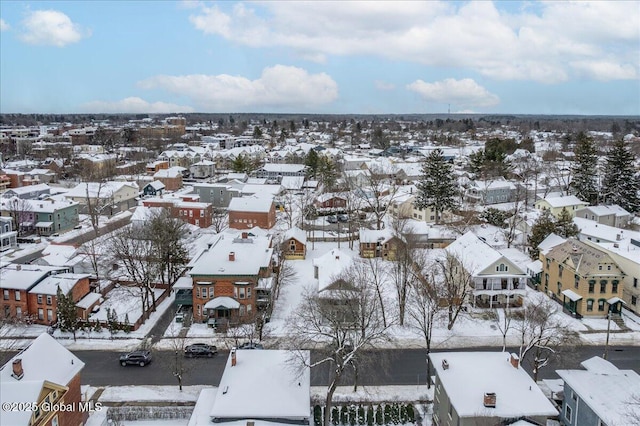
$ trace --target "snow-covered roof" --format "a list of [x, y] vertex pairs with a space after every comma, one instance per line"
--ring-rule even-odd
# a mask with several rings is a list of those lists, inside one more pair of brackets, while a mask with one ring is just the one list
[[[18, 402], [37, 401], [45, 381], [60, 385], [65, 386], [83, 369], [84, 363], [47, 333], [42, 333], [24, 350], [17, 354], [0, 369], [0, 399], [1, 403], [13, 401]], [[2, 418], [2, 424], [28, 424], [32, 413], [27, 410], [13, 412], [3, 411]], [[23, 371], [23, 377], [18, 380], [12, 376], [13, 370], [12, 363], [17, 359], [21, 360]]]
[[[477, 276], [484, 270], [502, 258], [504, 259], [503, 255], [486, 243], [478, 238], [473, 232], [469, 231], [445, 248], [446, 252], [456, 257], [464, 266], [467, 271], [473, 276]], [[512, 271], [516, 273], [519, 271]]]
[[393, 232], [388, 228], [383, 229], [379, 230], [374, 230], [363, 228], [359, 228], [359, 239], [360, 243], [376, 243], [378, 242], [383, 243], [389, 241], [393, 236]]
[[[215, 400], [210, 414], [212, 418], [221, 420], [256, 419], [304, 420], [310, 417], [310, 369], [306, 368], [300, 372], [292, 368], [290, 364], [291, 352], [283, 350], [236, 350], [236, 365], [232, 367], [232, 354], [230, 353], [220, 382]], [[309, 360], [309, 352], [304, 354]]]
[[[193, 267], [189, 274], [193, 276], [216, 276], [220, 275], [231, 276], [246, 275], [253, 276], [258, 275], [260, 268], [267, 267], [270, 263], [272, 255], [271, 236], [258, 236], [241, 238], [241, 234], [236, 238], [231, 234], [225, 234], [220, 235], [214, 244], [202, 253], [198, 259], [193, 263]], [[234, 260], [229, 260], [232, 252]]]
[[102, 297], [100, 293], [92, 292], [91, 292], [86, 295], [79, 301], [76, 304], [77, 308], [83, 309], [87, 309], [95, 303], [99, 301]]
[[63, 273], [61, 274], [53, 275], [46, 278], [40, 282], [29, 291], [30, 293], [37, 294], [51, 295], [53, 296], [57, 294], [57, 290], [59, 287], [63, 294], [66, 296], [81, 279], [88, 278], [91, 274], [83, 274]]
[[298, 189], [302, 188], [304, 181], [304, 176], [284, 176], [282, 179], [281, 184], [283, 187], [289, 190], [294, 189]]
[[49, 274], [65, 270], [61, 268], [49, 266], [33, 265], [26, 265], [8, 264], [0, 269], [0, 288], [20, 290], [28, 290]]
[[[24, 207], [28, 212], [39, 213], [49, 213], [72, 206], [77, 206], [78, 202], [67, 200], [56, 200], [52, 198], [49, 198], [45, 200], [38, 200], [24, 199], [19, 202], [24, 203]], [[15, 198], [3, 198], [0, 202], [0, 210], [12, 210], [11, 204]]]
[[267, 172], [274, 173], [298, 173], [304, 171], [306, 166], [303, 164], [297, 164], [275, 163], [265, 163], [262, 169]]
[[[628, 417], [630, 410], [634, 410], [634, 405], [630, 403], [634, 396], [640, 395], [640, 375], [632, 370], [620, 370], [609, 362], [599, 357], [594, 357], [581, 363], [586, 370], [556, 370], [557, 373], [565, 382], [580, 398], [582, 402], [588, 405], [603, 422], [609, 425], [631, 425], [633, 421]], [[637, 414], [640, 415], [640, 409], [635, 408]]]
[[313, 266], [318, 268], [318, 291], [322, 291], [335, 281], [336, 277], [349, 267], [352, 264], [354, 255], [351, 251], [344, 250], [336, 248], [313, 260]]
[[193, 285], [191, 278], [187, 276], [179, 277], [172, 287], [174, 290], [181, 289], [192, 289]]
[[626, 238], [633, 238], [640, 241], [640, 232], [628, 229], [624, 230], [619, 228], [601, 224], [595, 221], [574, 216], [573, 221], [578, 227], [580, 231], [580, 237], [583, 239], [588, 238], [596, 241], [598, 240], [610, 242], [620, 241]]
[[237, 309], [240, 307], [240, 303], [236, 300], [231, 297], [225, 296], [219, 296], [210, 300], [204, 305], [204, 309], [217, 309], [221, 307], [229, 309]]
[[165, 184], [160, 181], [156, 181], [158, 180], [154, 181], [153, 181], [147, 184], [145, 187], [148, 186], [156, 190], [156, 191], [165, 189]]
[[250, 184], [246, 183], [241, 188], [241, 192], [246, 195], [258, 194], [264, 197], [269, 196], [274, 196], [280, 194], [284, 189], [282, 185], [277, 185]]
[[49, 244], [43, 251], [40, 260], [51, 266], [70, 266], [81, 262], [81, 258], [77, 255], [77, 248], [72, 245], [60, 244]]
[[[515, 368], [510, 361], [510, 354], [506, 352], [441, 352], [429, 354], [439, 379], [451, 403], [460, 417], [484, 417], [515, 418], [531, 416], [556, 416], [558, 412], [536, 384], [523, 368]], [[488, 408], [484, 406], [484, 393], [496, 393], [496, 408]], [[446, 359], [449, 368], [444, 368], [443, 363]]]
[[65, 195], [66, 197], [81, 198], [87, 198], [87, 192], [90, 198], [95, 198], [99, 196], [102, 198], [109, 198], [124, 187], [129, 187], [137, 191], [139, 188], [135, 182], [126, 182], [111, 181], [100, 184], [96, 182], [87, 182], [78, 184], [77, 186], [69, 190]]
[[153, 176], [155, 178], [174, 178], [181, 177], [182, 175], [182, 168], [174, 167], [170, 167], [172, 168], [158, 170]]
[[630, 213], [623, 208], [618, 205], [599, 205], [597, 206], [587, 206], [575, 212], [577, 213], [583, 210], [587, 210], [598, 216], [604, 216], [613, 214], [618, 217], [630, 216]]
[[47, 184], [41, 183], [42, 184], [30, 185], [21, 187], [11, 188], [9, 194], [4, 194], [5, 197], [10, 194], [20, 195], [27, 195], [32, 193], [39, 192], [50, 191], [51, 188]]
[[248, 197], [233, 197], [230, 201], [228, 209], [229, 212], [235, 211], [246, 212], [255, 212], [266, 213], [270, 211], [273, 205], [273, 198], [266, 196], [262, 197], [254, 196]]
[[283, 235], [283, 241], [286, 241], [292, 238], [305, 245], [306, 245], [307, 239], [306, 232], [295, 226], [293, 226], [293, 227], [287, 230]]
[[579, 198], [574, 195], [569, 196], [551, 197], [546, 197], [544, 200], [553, 208], [557, 208], [573, 206], [578, 205], [587, 205], [588, 203], [579, 199]]

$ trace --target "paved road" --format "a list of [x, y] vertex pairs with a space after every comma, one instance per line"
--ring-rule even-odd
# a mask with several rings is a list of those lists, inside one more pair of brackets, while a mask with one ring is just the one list
[[[172, 363], [176, 353], [170, 351], [154, 351], [154, 361], [148, 366], [142, 368], [134, 366], [122, 367], [118, 364], [118, 353], [105, 351], [78, 351], [74, 353], [87, 364], [82, 374], [82, 383], [96, 386], [111, 385], [172, 385], [178, 383], [172, 374]], [[359, 374], [359, 383], [365, 385], [413, 385], [426, 383], [426, 364], [424, 351], [416, 349], [384, 350], [374, 351], [374, 365], [363, 367], [363, 371]], [[186, 370], [183, 385], [218, 385], [229, 353], [225, 351], [210, 359], [184, 359]], [[580, 361], [597, 355], [602, 357], [603, 347], [583, 346], [567, 350], [561, 361], [555, 360], [541, 371], [539, 378], [558, 378], [554, 371], [561, 368], [579, 368]], [[621, 369], [633, 369], [640, 374], [640, 347], [621, 347], [610, 347], [609, 360]], [[311, 376], [312, 385], [327, 385], [328, 368], [313, 368]], [[497, 348], [486, 348], [460, 349], [467, 351], [493, 351]], [[343, 384], [348, 385], [353, 383], [352, 378], [347, 378]], [[524, 366], [530, 373], [530, 367], [525, 359]]]

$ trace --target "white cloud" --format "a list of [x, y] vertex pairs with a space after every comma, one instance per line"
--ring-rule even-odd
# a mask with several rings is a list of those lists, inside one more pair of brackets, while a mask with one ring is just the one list
[[572, 62], [570, 65], [578, 71], [583, 73], [585, 77], [603, 81], [615, 79], [619, 80], [628, 79], [638, 79], [638, 70], [629, 64], [620, 64], [604, 60], [594, 60], [592, 61], [586, 61]]
[[2, 32], [7, 31], [11, 28], [10, 26], [5, 20], [0, 18], [0, 31]]
[[159, 75], [139, 82], [139, 86], [145, 89], [163, 89], [171, 93], [189, 97], [197, 105], [207, 111], [254, 111], [261, 108], [269, 108], [299, 110], [307, 110], [311, 107], [322, 105], [335, 101], [338, 95], [337, 83], [326, 73], [309, 74], [306, 70], [292, 66], [276, 65], [264, 69], [259, 79], [251, 80], [242, 76], [234, 76], [225, 74], [215, 75], [191, 75], [177, 76]]
[[496, 95], [491, 93], [483, 87], [477, 84], [474, 80], [469, 78], [458, 80], [450, 78], [438, 82], [428, 83], [421, 80], [417, 80], [407, 86], [407, 89], [416, 92], [425, 100], [429, 102], [453, 104], [458, 107], [468, 108], [469, 107], [491, 107], [499, 104], [500, 100]]
[[189, 18], [195, 27], [205, 33], [220, 36], [239, 44], [254, 47], [288, 47], [305, 59], [323, 58], [328, 55], [371, 55], [434, 66], [471, 68], [490, 78], [513, 80], [532, 80], [547, 83], [564, 81], [572, 77], [576, 70], [570, 66], [570, 62], [605, 60], [624, 69], [633, 68], [634, 74], [627, 71], [611, 74], [607, 79], [638, 78], [640, 67], [637, 55], [637, 42], [640, 37], [640, 9], [635, 2], [622, 1], [592, 2], [544, 2], [510, 13], [500, 9], [500, 4], [486, 1], [458, 3], [440, 1], [420, 2], [356, 2], [287, 2], [237, 3], [228, 12], [217, 6], [203, 6]]
[[65, 14], [59, 11], [51, 10], [38, 10], [34, 11], [30, 11], [22, 23], [23, 29], [19, 39], [29, 44], [40, 45], [51, 45], [59, 47], [78, 42], [83, 38], [90, 36], [90, 30], [86, 29], [75, 23]]
[[383, 91], [389, 91], [395, 89], [395, 85], [392, 83], [387, 82], [379, 80], [376, 80], [374, 83], [376, 89]]
[[192, 112], [195, 110], [191, 107], [162, 102], [149, 102], [137, 97], [129, 97], [115, 102], [103, 101], [93, 101], [83, 105], [84, 112], [101, 113], [165, 113]]

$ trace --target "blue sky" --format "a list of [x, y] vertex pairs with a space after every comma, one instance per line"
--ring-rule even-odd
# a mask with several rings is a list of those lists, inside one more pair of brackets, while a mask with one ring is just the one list
[[640, 1], [566, 2], [417, 2], [356, 1], [352, 2], [299, 2], [101, 1], [38, 2], [0, 1], [0, 112], [41, 113], [100, 112], [282, 112], [331, 113], [446, 113], [450, 105], [451, 112], [542, 114], [639, 115], [640, 106]]

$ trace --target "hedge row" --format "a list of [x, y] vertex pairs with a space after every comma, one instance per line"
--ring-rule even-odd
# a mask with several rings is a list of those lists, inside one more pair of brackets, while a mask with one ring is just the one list
[[[389, 403], [387, 404], [371, 405], [366, 406], [353, 404], [347, 405], [338, 405], [331, 408], [331, 421], [333, 425], [349, 426], [362, 425], [372, 426], [375, 425], [399, 425], [415, 422], [415, 410], [413, 404], [395, 403]], [[322, 426], [324, 417], [325, 406], [315, 405], [313, 410], [315, 426]]]

